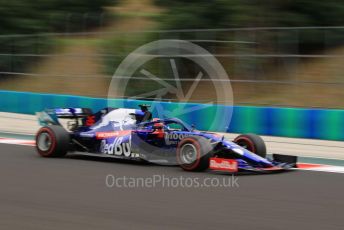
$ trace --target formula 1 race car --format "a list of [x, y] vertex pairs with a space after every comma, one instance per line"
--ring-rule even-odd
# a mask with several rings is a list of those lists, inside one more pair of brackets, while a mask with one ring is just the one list
[[[264, 141], [259, 136], [252, 134], [240, 135], [232, 141], [228, 140], [221, 135], [215, 133], [198, 131], [177, 118], [159, 119], [151, 119], [151, 114], [147, 109], [147, 105], [142, 105], [141, 110], [121, 108], [106, 108], [94, 113], [89, 109], [81, 108], [52, 109], [37, 113], [39, 121], [42, 126], [36, 135], [36, 148], [39, 154], [44, 157], [64, 157], [68, 151], [76, 151], [82, 154], [149, 162], [164, 165], [178, 165], [186, 171], [201, 171], [209, 169], [217, 171], [233, 172], [244, 171], [266, 172], [281, 171], [296, 167], [296, 157], [273, 154], [272, 160], [266, 157], [266, 147]], [[62, 126], [61, 118], [70, 119], [67, 123]]]

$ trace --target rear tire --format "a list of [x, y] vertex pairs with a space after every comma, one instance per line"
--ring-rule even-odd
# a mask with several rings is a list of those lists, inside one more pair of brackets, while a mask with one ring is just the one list
[[70, 139], [69, 134], [63, 127], [55, 125], [50, 125], [52, 126], [47, 126], [43, 127], [37, 132], [36, 137], [36, 148], [38, 153], [43, 157], [62, 157], [66, 155], [69, 149]]
[[252, 152], [261, 157], [266, 158], [267, 150], [266, 151], [266, 146], [264, 141], [260, 136], [253, 134], [242, 134], [244, 135], [239, 135], [239, 136], [235, 138], [234, 142], [240, 146]]
[[203, 137], [197, 136], [191, 136], [185, 138], [180, 141], [177, 147], [177, 151], [176, 158], [177, 156], [177, 161], [181, 168], [186, 171], [203, 171], [209, 168], [209, 160], [212, 155], [212, 150], [213, 150], [212, 146], [209, 141]]

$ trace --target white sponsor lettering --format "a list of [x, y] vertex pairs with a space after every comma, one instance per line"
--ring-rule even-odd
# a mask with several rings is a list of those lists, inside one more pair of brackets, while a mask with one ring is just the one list
[[115, 139], [113, 143], [109, 143], [109, 144], [104, 140], [101, 141], [100, 150], [101, 152], [106, 154], [120, 156], [124, 155], [126, 157], [130, 157], [131, 155], [131, 141], [129, 138], [129, 142], [127, 142], [123, 143], [123, 137], [119, 137]]
[[191, 136], [194, 134], [182, 133], [166, 133], [165, 136], [165, 141], [167, 145], [176, 144], [178, 144], [179, 141], [186, 137]]

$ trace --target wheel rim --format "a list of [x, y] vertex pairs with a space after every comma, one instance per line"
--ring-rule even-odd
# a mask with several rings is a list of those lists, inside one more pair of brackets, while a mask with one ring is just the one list
[[255, 151], [253, 146], [247, 141], [243, 139], [241, 139], [237, 141], [237, 144], [243, 148], [248, 150], [252, 152], [253, 152]]
[[244, 141], [239, 141], [237, 144], [242, 147], [246, 149], [248, 148], [248, 146], [246, 142]]
[[51, 137], [48, 133], [44, 132], [40, 134], [38, 138], [37, 143], [38, 148], [42, 151], [46, 151], [49, 150], [52, 144], [52, 140]]
[[197, 159], [197, 151], [196, 147], [192, 144], [186, 144], [180, 149], [181, 153], [180, 157], [183, 164], [190, 164], [194, 163]]

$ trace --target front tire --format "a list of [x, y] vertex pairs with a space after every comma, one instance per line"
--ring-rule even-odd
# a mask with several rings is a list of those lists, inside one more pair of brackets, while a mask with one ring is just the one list
[[260, 136], [253, 134], [242, 134], [244, 135], [239, 135], [239, 136], [235, 138], [234, 142], [238, 145], [252, 152], [261, 157], [266, 158], [267, 153], [266, 146], [264, 141]]
[[61, 126], [51, 125], [52, 126], [47, 126], [40, 128], [36, 135], [36, 149], [39, 154], [43, 157], [62, 157], [66, 155], [68, 151], [69, 147], [70, 141], [69, 133], [62, 127]]
[[209, 141], [203, 137], [197, 136], [191, 136], [185, 138], [180, 141], [177, 147], [177, 151], [176, 158], [177, 156], [177, 161], [181, 168], [186, 171], [203, 171], [209, 168], [209, 160], [212, 155], [212, 146]]

